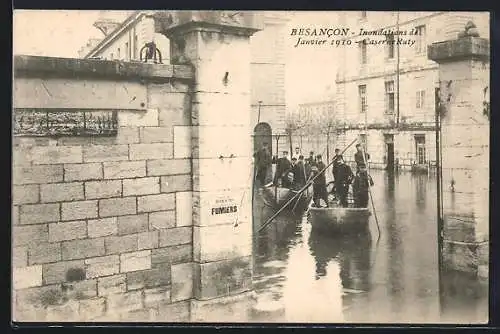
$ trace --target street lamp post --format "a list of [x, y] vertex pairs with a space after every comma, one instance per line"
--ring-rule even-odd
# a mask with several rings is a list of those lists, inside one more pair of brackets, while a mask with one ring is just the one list
[[260, 119], [261, 107], [262, 101], [258, 101], [258, 122], [256, 123], [260, 123]]

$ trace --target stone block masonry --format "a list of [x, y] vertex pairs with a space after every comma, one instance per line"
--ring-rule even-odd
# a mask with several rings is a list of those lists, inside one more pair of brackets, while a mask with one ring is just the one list
[[[444, 208], [443, 217], [443, 233], [442, 260], [446, 269], [472, 274], [484, 279], [488, 277], [489, 253], [489, 177], [489, 136], [490, 123], [489, 114], [484, 114], [484, 103], [490, 103], [484, 92], [490, 85], [489, 63], [490, 59], [489, 40], [484, 38], [465, 35], [461, 37], [433, 44], [429, 48], [429, 58], [439, 63], [439, 80], [442, 84], [440, 89], [448, 98], [442, 102], [441, 124], [442, 138], [443, 184], [445, 188], [443, 195]], [[453, 183], [453, 191], [449, 186]]]
[[[231, 24], [216, 14], [175, 13], [174, 21], [162, 16], [154, 16], [156, 31], [171, 39], [170, 59], [187, 58], [189, 65], [169, 65], [19, 56], [15, 58], [14, 111], [24, 115], [34, 110], [39, 116], [46, 112], [48, 123], [42, 125], [45, 137], [29, 138], [26, 134], [40, 133], [40, 124], [30, 122], [29, 117], [16, 117], [17, 136], [14, 142], [14, 204], [12, 215], [15, 263], [14, 270], [14, 320], [77, 321], [185, 321], [202, 319], [208, 304], [229, 296], [234, 299], [252, 289], [251, 234], [251, 199], [240, 194], [251, 191], [251, 155], [250, 36], [258, 31], [249, 12]], [[238, 201], [239, 229], [229, 217], [217, 219], [208, 215], [215, 201]], [[89, 121], [70, 112], [83, 109], [108, 113], [107, 118]], [[78, 136], [89, 131], [96, 131], [94, 136]], [[199, 204], [201, 197], [213, 199]]]
[[[15, 58], [16, 83], [15, 108], [88, 108], [84, 101], [88, 100], [93, 109], [117, 109], [118, 134], [111, 137], [15, 137], [13, 149], [12, 227], [13, 237], [13, 308], [15, 321], [164, 321], [189, 318], [189, 299], [193, 298], [193, 244], [191, 215], [177, 210], [191, 210], [191, 158], [186, 149], [191, 124], [189, 87], [193, 84], [193, 71], [190, 66], [138, 64], [123, 63], [119, 69], [114, 62], [20, 56]], [[27, 88], [43, 89], [41, 81], [49, 90], [58, 88], [58, 94], [29, 96]], [[108, 92], [121, 90], [129, 92], [128, 100], [140, 99], [127, 108], [122, 92], [105, 96], [94, 87], [101, 87]], [[83, 87], [78, 97], [74, 96], [75, 86]], [[177, 127], [182, 127], [184, 135], [175, 137]], [[82, 76], [75, 80], [75, 71]], [[107, 79], [98, 78], [105, 73]]]

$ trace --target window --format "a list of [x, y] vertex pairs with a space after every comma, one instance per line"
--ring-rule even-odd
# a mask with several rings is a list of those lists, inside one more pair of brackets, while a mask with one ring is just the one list
[[360, 85], [359, 87], [358, 85], [359, 103], [360, 109], [360, 113], [366, 113], [367, 109], [367, 98], [366, 85]]
[[359, 42], [360, 54], [360, 60], [361, 64], [366, 64], [367, 62], [367, 47], [364, 41], [360, 41], [362, 42]]
[[130, 51], [129, 44], [127, 41], [125, 44], [125, 57], [128, 61], [130, 58]]
[[416, 92], [416, 108], [419, 109], [423, 109], [425, 104], [425, 92], [424, 90], [420, 90]]
[[417, 54], [426, 53], [426, 46], [427, 48], [426, 39], [426, 25], [416, 26], [416, 52]]
[[138, 54], [138, 38], [137, 34], [134, 35], [133, 48], [133, 57], [136, 61], [138, 57], [137, 52]]
[[393, 114], [395, 109], [395, 100], [394, 85], [394, 81], [388, 81], [386, 82], [385, 83], [385, 113], [388, 114]]
[[120, 59], [120, 48], [118, 48], [117, 51], [117, 58]]
[[394, 58], [395, 50], [394, 45], [395, 47], [395, 41], [394, 34], [388, 34], [390, 35], [386, 35], [387, 47], [387, 57], [388, 59], [392, 59]]
[[110, 55], [110, 59], [113, 60], [114, 60], [114, 55], [112, 52]]
[[426, 159], [425, 140], [425, 135], [415, 135], [416, 155], [416, 163], [419, 164], [424, 164], [426, 163]]

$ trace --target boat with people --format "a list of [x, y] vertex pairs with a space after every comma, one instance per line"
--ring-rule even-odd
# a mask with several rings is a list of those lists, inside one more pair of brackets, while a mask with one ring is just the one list
[[[371, 213], [368, 205], [369, 193], [369, 187], [373, 185], [373, 181], [365, 169], [361, 168], [354, 177], [351, 171], [344, 185], [333, 182], [329, 182], [328, 196], [326, 206], [321, 206], [318, 200], [310, 204], [308, 212], [308, 218], [313, 229], [333, 233], [342, 233], [359, 232], [367, 229]], [[344, 189], [343, 193], [341, 189]]]
[[329, 203], [329, 207], [316, 207], [313, 202], [310, 204], [308, 213], [309, 215], [308, 219], [313, 229], [326, 232], [339, 233], [360, 232], [367, 229], [371, 212], [368, 207], [355, 207], [353, 202], [351, 199], [347, 207], [342, 207], [336, 199], [332, 199]]
[[290, 159], [288, 155], [288, 151], [283, 151], [283, 156], [276, 159], [275, 170], [273, 174], [272, 181], [261, 185], [259, 192], [265, 205], [285, 214], [299, 215], [303, 215], [306, 211], [312, 198], [312, 192], [309, 186], [306, 186], [308, 173], [308, 163], [301, 154]]
[[262, 198], [265, 204], [275, 209], [279, 209], [288, 202], [292, 200], [287, 206], [284, 211], [287, 213], [291, 213], [295, 215], [300, 215], [304, 214], [307, 210], [312, 199], [312, 192], [308, 189], [298, 195], [300, 189], [296, 189], [273, 185], [272, 183], [267, 185], [262, 188]]

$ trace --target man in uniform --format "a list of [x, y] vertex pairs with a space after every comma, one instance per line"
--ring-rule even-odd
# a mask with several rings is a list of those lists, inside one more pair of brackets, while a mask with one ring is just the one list
[[310, 154], [308, 159], [309, 161], [310, 166], [313, 166], [315, 164], [315, 160], [314, 153], [313, 151], [310, 151]]
[[298, 146], [297, 148], [296, 146], [295, 151], [293, 155], [294, 158], [298, 159], [301, 154], [300, 148]]
[[312, 169], [312, 173], [311, 177], [315, 177], [313, 181], [313, 196], [314, 206], [321, 207], [320, 202], [321, 198], [326, 204], [326, 207], [329, 207], [327, 190], [326, 188], [325, 165], [322, 161], [322, 157], [320, 154], [316, 156], [316, 162]]
[[355, 207], [360, 208], [365, 208], [368, 206], [369, 192], [369, 187], [375, 185], [371, 177], [367, 172], [366, 168], [361, 167], [357, 174], [353, 184], [353, 189], [354, 201]]
[[364, 152], [364, 149], [361, 144], [357, 144], [356, 146], [356, 150], [357, 150], [354, 156], [358, 172], [360, 169], [361, 168], [366, 168], [367, 167], [366, 165], [370, 159], [370, 155], [366, 152]]
[[343, 207], [348, 207], [348, 199], [347, 201], [349, 186], [352, 182], [354, 177], [353, 173], [350, 167], [345, 162], [343, 159], [340, 159], [338, 168], [337, 172], [336, 185], [337, 189], [338, 197], [340, 201], [340, 205]]
[[300, 189], [304, 186], [306, 182], [306, 178], [305, 177], [306, 175], [305, 170], [304, 159], [303, 155], [300, 155], [298, 160], [296, 164], [295, 164], [293, 168], [294, 180], [294, 188], [299, 189]]
[[275, 176], [274, 177], [274, 185], [279, 187], [279, 183], [280, 179], [281, 181], [282, 186], [286, 187], [288, 184], [286, 176], [291, 167], [291, 164], [289, 159], [288, 158], [288, 151], [283, 151], [283, 156], [277, 160]]
[[338, 169], [341, 163], [341, 160], [343, 160], [343, 156], [340, 153], [340, 151], [337, 147], [335, 150], [335, 155], [333, 158], [332, 175], [333, 173], [335, 188], [335, 194], [337, 198], [339, 197], [338, 188], [339, 190], [338, 183], [338, 179], [339, 179], [337, 175], [338, 173]]
[[271, 155], [269, 151], [268, 144], [267, 142], [264, 142], [262, 148], [257, 151], [254, 155], [255, 161], [255, 165], [257, 170], [256, 177], [260, 182], [260, 186], [264, 186], [265, 184], [268, 169], [271, 165]]

